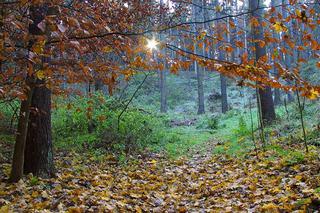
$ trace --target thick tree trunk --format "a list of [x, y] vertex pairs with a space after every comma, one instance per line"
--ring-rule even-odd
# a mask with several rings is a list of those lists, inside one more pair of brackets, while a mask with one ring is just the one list
[[28, 127], [28, 123], [30, 112], [30, 108], [33, 92], [33, 87], [29, 85], [29, 89], [26, 89], [26, 100], [21, 101], [20, 111], [17, 130], [13, 156], [11, 172], [9, 181], [12, 182], [17, 182], [22, 178], [24, 167], [23, 169], [25, 157], [24, 155], [26, 140]]
[[44, 82], [37, 80], [37, 85], [34, 90], [31, 104], [32, 110], [30, 114], [28, 132], [26, 141], [25, 154], [24, 171], [26, 174], [33, 173], [34, 175], [46, 178], [52, 177], [54, 173], [53, 154], [52, 146], [51, 127], [51, 91], [45, 87]]
[[[11, 174], [10, 177], [10, 181], [16, 182], [22, 178], [24, 172], [25, 160], [25, 149], [27, 145], [26, 142], [28, 131], [30, 112], [31, 105], [34, 92], [34, 77], [26, 77], [26, 89], [25, 93], [27, 99], [21, 102], [20, 113], [18, 123], [16, 141], [14, 149]], [[41, 35], [44, 33], [36, 26], [44, 19], [44, 15], [45, 7], [31, 6], [29, 11], [30, 13], [30, 17], [33, 22], [29, 26], [29, 31], [30, 35]], [[31, 48], [34, 42], [32, 37], [29, 42]], [[40, 67], [40, 64], [34, 64], [34, 67]]]
[[[25, 173], [32, 173], [35, 175], [45, 178], [51, 177], [54, 173], [53, 154], [52, 148], [51, 127], [51, 92], [44, 84], [44, 80], [37, 79], [33, 94], [31, 103], [32, 111], [30, 114], [29, 121], [27, 136], [26, 141], [25, 153], [24, 170]], [[30, 14], [31, 18], [34, 22], [30, 26], [30, 33], [34, 35], [42, 35], [45, 33], [38, 28], [38, 24], [44, 19], [46, 14], [53, 13], [55, 12], [54, 8], [49, 8], [45, 5], [38, 5], [30, 8]], [[43, 58], [43, 62], [48, 62], [49, 58]], [[39, 65], [39, 67], [43, 68], [43, 64]]]
[[[260, 103], [258, 103], [258, 106], [261, 106], [261, 113], [262, 121], [265, 123], [270, 123], [275, 120], [275, 113], [274, 104], [272, 96], [272, 92], [270, 87], [266, 87], [263, 89], [259, 89]], [[251, 11], [255, 11], [256, 12], [252, 12], [252, 16], [257, 19], [261, 24], [262, 20], [262, 9], [255, 10], [263, 4], [263, 1], [260, 1], [260, 5], [259, 6], [259, 1], [254, 0], [250, 0], [249, 3], [249, 7]], [[261, 47], [258, 42], [255, 42], [255, 49], [256, 61], [258, 62], [260, 58], [266, 55], [266, 49], [265, 47]], [[263, 29], [262, 25], [257, 26], [259, 27], [253, 27], [252, 31], [254, 40], [263, 40]]]

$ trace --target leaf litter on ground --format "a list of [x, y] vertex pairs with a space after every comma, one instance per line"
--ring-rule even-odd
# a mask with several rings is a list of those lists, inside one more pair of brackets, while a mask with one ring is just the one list
[[58, 169], [57, 177], [50, 179], [39, 179], [30, 175], [15, 184], [9, 184], [3, 181], [8, 173], [9, 164], [1, 165], [0, 204], [0, 213], [21, 211], [34, 212], [148, 212], [294, 212], [305, 212], [319, 209], [320, 195], [320, 166], [316, 149], [312, 150], [301, 163], [289, 164], [281, 157], [275, 157], [273, 151], [259, 152], [257, 157], [255, 152], [249, 153], [243, 158], [236, 158], [225, 155], [195, 154], [192, 158], [171, 160], [155, 156], [151, 158], [137, 160], [127, 165], [117, 165], [113, 156], [105, 156], [104, 160], [97, 162], [93, 156], [74, 153], [56, 155], [56, 165]]

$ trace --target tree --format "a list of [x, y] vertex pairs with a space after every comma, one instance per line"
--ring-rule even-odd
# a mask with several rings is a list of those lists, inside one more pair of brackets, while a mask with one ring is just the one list
[[[138, 28], [142, 26], [140, 20], [128, 18], [138, 11], [143, 11], [139, 16], [144, 17], [153, 13], [152, 8], [147, 4], [137, 4], [133, 3], [134, 7], [127, 6], [122, 3], [81, 1], [67, 4], [63, 1], [58, 0], [48, 3], [32, 1], [26, 3], [12, 2], [5, 9], [6, 14], [12, 14], [8, 16], [3, 15], [5, 19], [3, 28], [7, 31], [6, 40], [0, 39], [5, 44], [0, 48], [5, 48], [1, 52], [1, 59], [5, 59], [2, 74], [6, 78], [1, 78], [0, 86], [1, 98], [17, 98], [22, 99], [10, 181], [16, 182], [22, 177], [23, 172], [49, 178], [54, 172], [51, 132], [51, 91], [62, 92], [64, 83], [94, 82], [97, 76], [105, 84], [109, 86], [109, 91], [112, 92], [118, 75], [122, 74], [128, 77], [137, 69], [152, 69], [147, 63], [142, 62], [138, 54], [144, 50], [132, 51], [139, 41], [132, 36], [123, 38], [122, 35], [125, 30], [131, 27]], [[101, 60], [102, 57], [97, 57], [91, 60], [90, 54], [98, 52], [107, 55], [112, 52], [120, 58], [126, 66], [120, 67], [117, 60]], [[108, 34], [111, 30], [108, 25], [110, 16], [119, 18], [118, 24], [112, 25], [112, 29], [119, 32], [115, 34]], [[106, 4], [114, 4], [107, 10]], [[21, 14], [28, 10], [29, 16]], [[85, 9], [83, 10], [75, 10], [76, 7]], [[121, 16], [127, 14], [126, 20]], [[103, 38], [109, 36], [109, 41]], [[58, 15], [57, 11], [62, 11]], [[95, 17], [90, 16], [95, 13]], [[28, 69], [24, 68], [28, 65]]]
[[[204, 96], [203, 81], [203, 71], [199, 65], [197, 61], [194, 61], [194, 67], [197, 77], [197, 82], [198, 102], [198, 114], [204, 114], [205, 112]], [[192, 20], [194, 21], [198, 20], [198, 17], [201, 17], [201, 8], [194, 6], [200, 3], [196, 0], [192, 0], [194, 4], [192, 8], [192, 13], [193, 15]], [[201, 54], [201, 51], [199, 47], [198, 46], [198, 42], [195, 42], [194, 45], [194, 53], [197, 54]], [[195, 23], [193, 26], [193, 30], [196, 35], [198, 30]]]
[[[273, 43], [273, 44], [270, 49], [271, 53], [270, 54], [272, 58], [273, 62], [273, 69], [274, 75], [278, 75], [278, 71], [275, 65], [275, 63], [277, 60], [276, 54], [279, 54], [281, 54], [281, 58], [283, 58], [282, 52], [279, 51], [279, 46], [277, 43]], [[275, 105], [279, 105], [281, 102], [281, 96], [280, 89], [276, 88], [274, 90], [274, 103]], [[280, 39], [279, 33], [277, 33], [273, 28], [273, 37], [277, 39]], [[271, 2], [271, 6], [274, 7], [278, 5], [278, 1], [276, 0], [272, 0]], [[272, 52], [276, 52], [277, 53], [275, 54]], [[274, 9], [277, 11], [278, 11], [278, 9]]]
[[[44, 81], [34, 76], [26, 77], [28, 81], [32, 81], [32, 86], [28, 87], [29, 92], [26, 92], [26, 100], [22, 101], [20, 112], [21, 119], [19, 119], [18, 128], [18, 133], [16, 141], [16, 145], [13, 162], [10, 180], [15, 181], [19, 180], [22, 176], [23, 172], [33, 172], [42, 176], [43, 172], [36, 170], [46, 166], [43, 161], [38, 159], [47, 159], [46, 156], [41, 158], [41, 155], [48, 155], [45, 150], [51, 150], [51, 156], [52, 154], [51, 132], [50, 119], [51, 104], [47, 104], [51, 101], [49, 90], [43, 86]], [[36, 40], [36, 36], [42, 36], [44, 33], [38, 26], [44, 19], [48, 10], [48, 6], [44, 5], [31, 5], [30, 10], [30, 15], [32, 22], [29, 27], [29, 32]], [[37, 116], [29, 112], [32, 107], [35, 111], [39, 111], [44, 114], [42, 121], [41, 123]], [[43, 64], [35, 64], [39, 70], [43, 69]], [[30, 40], [30, 46], [34, 45], [35, 40]], [[53, 157], [50, 164], [53, 165]], [[24, 113], [26, 116], [22, 118]], [[47, 149], [42, 149], [44, 147]]]
[[[283, 47], [287, 50], [286, 53], [286, 54], [281, 55], [285, 58], [283, 58], [286, 69], [289, 69], [293, 67], [291, 65], [292, 57], [290, 53], [291, 52], [289, 48], [289, 46], [285, 39], [282, 39], [282, 43]], [[287, 19], [288, 15], [288, 0], [281, 0], [282, 5], [281, 7], [282, 11], [282, 15], [284, 19]], [[287, 93], [288, 101], [291, 102], [294, 100], [293, 94], [292, 96], [291, 92], [289, 92]], [[291, 30], [291, 25], [289, 21], [289, 26], [287, 27], [287, 31]], [[285, 35], [286, 34], [282, 34], [283, 38]], [[290, 33], [289, 34], [290, 36]]]
[[[220, 81], [221, 101], [221, 109], [222, 113], [226, 113], [228, 110], [228, 104], [227, 85], [227, 80], [225, 75], [221, 73], [220, 74]], [[224, 23], [223, 21], [219, 21], [218, 24], [218, 30], [217, 34], [221, 36], [221, 40], [228, 41], [227, 34], [228, 33], [227, 27]], [[225, 46], [222, 41], [219, 41], [218, 44], [218, 59], [222, 61], [226, 59], [226, 48], [224, 48]], [[217, 13], [217, 17], [220, 17], [224, 15], [218, 8]], [[220, 6], [218, 5], [220, 4], [216, 3], [217, 6]]]
[[[256, 1], [251, 1], [252, 22], [256, 60], [254, 64], [248, 55], [247, 50], [241, 51], [241, 62], [237, 63], [228, 57], [217, 58], [206, 53], [203, 48], [210, 46], [203, 43], [211, 39], [211, 46], [216, 45], [221, 37], [214, 35], [209, 35], [198, 27], [220, 20], [224, 20], [231, 17], [235, 18], [249, 14], [244, 11], [238, 14], [227, 14], [217, 18], [206, 18], [202, 8], [206, 7], [206, 2], [198, 0], [184, 3], [180, 2], [173, 12], [166, 11], [167, 21], [161, 26], [154, 26], [152, 20], [159, 12], [156, 1], [112, 1], [108, 0], [98, 1], [73, 1], [55, 0], [48, 2], [34, 0], [30, 1], [7, 1], [1, 5], [1, 18], [0, 63], [1, 67], [0, 90], [0, 100], [21, 100], [21, 107], [12, 166], [12, 180], [17, 181], [22, 175], [24, 165], [26, 171], [49, 177], [53, 172], [50, 114], [51, 95], [68, 94], [68, 86], [75, 84], [82, 84], [93, 83], [98, 79], [106, 86], [111, 94], [116, 87], [120, 75], [129, 80], [136, 72], [145, 72], [158, 69], [160, 64], [152, 63], [150, 51], [146, 50], [146, 38], [157, 33], [165, 34], [172, 29], [178, 29], [180, 33], [179, 37], [189, 36], [191, 42], [180, 48], [178, 43], [170, 41], [160, 41], [161, 49], [166, 47], [180, 55], [184, 61], [172, 57], [168, 64], [170, 71], [175, 73], [182, 68], [187, 69], [193, 61], [197, 73], [198, 109], [199, 114], [204, 113], [203, 69], [199, 66], [203, 66], [207, 70], [216, 70], [226, 77], [238, 81], [241, 86], [259, 87], [263, 117], [267, 121], [274, 120], [274, 110], [270, 87], [282, 89], [286, 91], [299, 91], [304, 96], [313, 98], [318, 96], [320, 88], [303, 79], [298, 71], [288, 66], [284, 68], [280, 62], [275, 63], [280, 74], [275, 78], [270, 78], [268, 71], [271, 69], [267, 59], [265, 46], [273, 42], [279, 43], [283, 42], [283, 54], [290, 49], [304, 49], [301, 45], [296, 48], [297, 44], [286, 32], [285, 21], [295, 19], [311, 32], [317, 25], [316, 13], [302, 6], [285, 20], [281, 18], [264, 17], [269, 23], [262, 21], [261, 12]], [[316, 53], [319, 49], [314, 36], [307, 34], [302, 44]], [[280, 41], [271, 38], [267, 31], [263, 33], [262, 25], [272, 28], [283, 35]], [[238, 48], [248, 49], [241, 41], [234, 41]], [[292, 2], [291, 8], [299, 8], [299, 3]], [[307, 11], [310, 18], [302, 15], [302, 9]], [[57, 8], [58, 13], [49, 12], [50, 8]], [[245, 34], [247, 29], [239, 30], [238, 35]], [[91, 119], [91, 110], [88, 106], [88, 119]], [[188, 12], [192, 13], [192, 18], [188, 19]], [[233, 49], [229, 48], [228, 53]], [[228, 31], [228, 27], [223, 30]], [[35, 161], [38, 165], [33, 165]]]
[[[261, 108], [261, 113], [262, 121], [265, 123], [270, 123], [275, 120], [276, 116], [275, 117], [275, 112], [271, 89], [268, 85], [264, 88], [259, 88], [258, 91], [259, 99], [258, 104]], [[262, 41], [263, 39], [263, 28], [261, 24], [262, 20], [262, 11], [261, 7], [263, 2], [261, 1], [250, 0], [249, 3], [249, 8], [251, 12], [252, 19], [258, 20], [256, 21], [258, 22], [252, 21], [251, 27], [252, 25], [252, 29], [253, 39], [256, 41]], [[266, 50], [265, 46], [261, 47], [260, 43], [256, 42], [255, 43], [255, 52], [256, 62], [257, 64], [261, 63], [263, 58], [266, 57]]]
[[[32, 173], [37, 176], [47, 178], [54, 176], [53, 150], [52, 146], [51, 125], [51, 91], [46, 87], [44, 79], [40, 79], [37, 77], [35, 81], [35, 85], [31, 103], [31, 109], [29, 120], [25, 151], [24, 170], [24, 174]], [[47, 5], [38, 5], [30, 7], [30, 16], [33, 22], [30, 27], [31, 34], [42, 35], [44, 32], [37, 26], [43, 21], [46, 16], [55, 15], [55, 8]], [[42, 60], [42, 69], [50, 64], [49, 58], [44, 56]], [[49, 33], [46, 29], [45, 33]]]
[[[162, 113], [166, 113], [167, 111], [167, 98], [166, 79], [166, 70], [167, 66], [166, 59], [162, 60], [161, 58], [160, 63], [162, 63], [164, 68], [159, 70], [160, 82], [160, 106], [160, 110]], [[163, 15], [164, 5], [163, 0], [160, 0], [160, 11], [159, 9], [160, 15], [160, 21], [162, 25], [164, 20], [163, 19]], [[160, 32], [160, 40], [164, 39], [163, 38], [163, 36]], [[161, 51], [165, 53], [162, 55], [166, 56], [166, 54], [165, 50], [163, 50]]]
[[[227, 81], [226, 77], [222, 74], [220, 74], [220, 82], [221, 98], [221, 107], [222, 113], [226, 113], [228, 111], [228, 107], [227, 92]], [[219, 57], [221, 54], [222, 53], [219, 53]]]
[[33, 81], [28, 78], [26, 80], [27, 87], [25, 89], [25, 93], [26, 99], [22, 100], [20, 110], [19, 116], [15, 143], [12, 164], [11, 172], [9, 181], [12, 182], [16, 182], [20, 180], [22, 178], [24, 170], [23, 165], [24, 167], [24, 163], [25, 157], [24, 159], [25, 148], [28, 126], [28, 122], [30, 113], [30, 109], [33, 93], [33, 87], [32, 82]]

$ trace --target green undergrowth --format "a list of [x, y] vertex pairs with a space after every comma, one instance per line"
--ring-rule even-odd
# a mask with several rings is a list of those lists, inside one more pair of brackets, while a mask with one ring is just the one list
[[[213, 141], [213, 154], [224, 154], [234, 157], [244, 157], [256, 147], [262, 151], [262, 145], [257, 122], [257, 111], [253, 108], [251, 114], [249, 109], [233, 109], [222, 115], [210, 113], [201, 116], [189, 111], [183, 113], [170, 110], [164, 114], [132, 104], [122, 113], [125, 106], [126, 100], [120, 101], [115, 97], [108, 97], [100, 93], [85, 97], [76, 96], [66, 99], [54, 98], [55, 107], [52, 113], [52, 120], [53, 140], [55, 149], [66, 151], [72, 150], [78, 152], [89, 151], [98, 156], [112, 153], [121, 161], [126, 161], [128, 157], [132, 157], [150, 152], [163, 153], [172, 159], [190, 155], [195, 148], [199, 153], [208, 151], [207, 141]], [[276, 109], [277, 119], [273, 124], [265, 128], [266, 150], [276, 150], [281, 155], [280, 147], [289, 147], [296, 144], [303, 144], [302, 132], [297, 103], [290, 103], [287, 108], [280, 106]], [[320, 134], [318, 130], [320, 110], [319, 102], [306, 100], [304, 106], [304, 115], [307, 137], [309, 145], [320, 146]], [[2, 132], [0, 136], [0, 141], [13, 143], [14, 137], [12, 133]], [[13, 112], [7, 108], [1, 115], [6, 119], [1, 122], [7, 125]], [[289, 153], [283, 152], [289, 156], [294, 156], [292, 162], [301, 160], [298, 153]], [[271, 146], [271, 144], [280, 146]]]
[[[221, 144], [215, 147], [213, 154], [224, 154], [228, 156], [237, 157], [241, 158], [245, 157], [257, 147], [257, 150], [272, 151], [274, 152], [274, 157], [284, 159], [285, 163], [283, 164], [292, 165], [304, 161], [305, 151], [300, 118], [298, 109], [296, 103], [292, 103], [286, 108], [283, 106], [276, 108], [277, 120], [271, 125], [264, 127], [266, 145], [261, 143], [261, 132], [257, 125], [257, 119], [256, 110], [252, 110], [253, 124], [252, 128], [251, 116], [248, 110], [244, 111], [230, 111], [219, 118], [220, 127], [216, 135], [218, 139], [222, 141]], [[318, 101], [306, 101], [304, 111], [304, 119], [307, 135], [308, 146], [312, 147], [320, 145], [320, 135], [318, 127], [319, 121], [320, 109]]]
[[13, 144], [14, 142], [15, 137], [14, 136], [13, 134], [0, 134], [0, 141], [2, 141], [6, 143], [7, 144]]
[[0, 134], [0, 164], [3, 163], [8, 163], [10, 158], [11, 158], [14, 144], [14, 135], [10, 134], [2, 134], [4, 133]]
[[167, 155], [171, 158], [177, 158], [183, 156], [188, 156], [188, 154], [194, 146], [200, 145], [209, 140], [213, 137], [211, 133], [209, 131], [205, 130], [201, 130], [197, 129], [192, 126], [193, 127], [176, 127], [169, 130], [167, 134], [171, 134], [177, 140], [173, 140], [169, 142], [168, 141], [164, 141], [164, 143], [160, 143], [156, 144], [151, 147], [152, 151], [159, 152], [163, 151], [167, 153]]
[[[163, 114], [145, 110], [132, 106], [128, 107], [123, 113], [123, 106], [116, 99], [108, 98], [100, 94], [96, 94], [89, 98], [77, 97], [68, 101], [56, 100], [58, 107], [54, 109], [52, 118], [54, 146], [59, 150], [74, 150], [79, 151], [88, 150], [98, 155], [106, 153], [113, 153], [121, 161], [125, 162], [129, 156], [133, 156], [150, 152], [162, 153], [171, 158], [177, 158], [188, 155], [190, 149], [195, 146], [208, 141], [212, 136], [215, 126], [209, 122], [206, 116], [202, 119], [195, 119], [196, 115], [182, 116], [173, 113]], [[178, 126], [173, 123], [177, 122], [190, 122], [193, 124]], [[121, 119], [118, 118], [122, 112]]]

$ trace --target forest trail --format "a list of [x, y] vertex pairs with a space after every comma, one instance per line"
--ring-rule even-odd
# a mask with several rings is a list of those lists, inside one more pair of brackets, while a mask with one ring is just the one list
[[287, 165], [280, 159], [271, 159], [272, 152], [259, 152], [259, 159], [267, 159], [259, 161], [253, 153], [249, 154], [244, 159], [231, 158], [222, 155], [218, 156], [211, 156], [207, 154], [195, 154], [192, 158], [186, 159], [170, 160], [162, 158], [154, 158], [138, 160], [125, 166], [117, 166], [112, 156], [106, 156], [98, 161], [92, 156], [73, 153], [65, 154], [60, 153], [57, 159], [57, 165], [60, 171], [55, 179], [45, 180], [39, 180], [30, 176], [14, 185], [0, 183], [0, 200], [1, 210], [11, 209], [16, 211], [20, 209], [57, 211], [82, 212], [88, 211], [125, 212], [213, 212], [219, 211], [226, 212], [259, 212], [263, 211], [271, 212], [313, 209], [319, 208], [319, 192], [316, 188], [319, 183], [319, 164], [317, 160], [305, 159], [309, 162], [303, 164]]
[[17, 212], [67, 212], [74, 213], [97, 212], [269, 212], [320, 212], [320, 0], [216, 0], [150, 1], [128, 0], [71, 1], [53, 0], [49, 1], [3, 0], [0, 4], [0, 205], [0, 213]]

